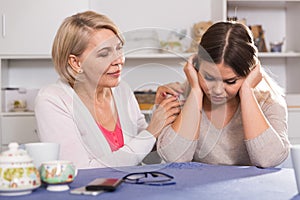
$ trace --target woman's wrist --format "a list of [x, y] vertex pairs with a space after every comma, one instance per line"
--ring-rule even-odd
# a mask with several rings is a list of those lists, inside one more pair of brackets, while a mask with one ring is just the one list
[[155, 131], [155, 128], [151, 126], [153, 125], [150, 124], [149, 125], [146, 129], [149, 133], [153, 135], [153, 137], [157, 138], [159, 136], [159, 132], [161, 131]]
[[191, 90], [189, 96], [193, 96], [194, 101], [193, 99], [194, 102], [195, 100], [198, 106], [199, 110], [202, 110], [203, 96], [203, 92], [200, 87], [198, 88], [191, 88]]
[[242, 86], [239, 91], [239, 95], [241, 99], [243, 96], [248, 96], [253, 94], [253, 88], [250, 87], [246, 85], [242, 85]]

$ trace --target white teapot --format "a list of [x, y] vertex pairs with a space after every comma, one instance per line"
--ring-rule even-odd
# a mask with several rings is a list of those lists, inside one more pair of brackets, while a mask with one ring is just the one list
[[26, 151], [22, 149], [19, 149], [18, 143], [9, 143], [9, 150], [5, 151], [0, 154], [0, 195], [7, 196], [21, 195], [30, 194], [33, 190], [37, 188], [41, 185], [41, 181], [39, 172], [34, 165], [32, 158], [28, 155]]

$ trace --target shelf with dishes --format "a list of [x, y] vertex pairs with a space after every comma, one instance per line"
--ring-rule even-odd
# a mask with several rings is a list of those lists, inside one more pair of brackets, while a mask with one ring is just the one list
[[283, 0], [269, 0], [265, 1], [257, 0], [227, 0], [229, 6], [241, 6], [254, 7], [259, 8], [263, 7], [272, 8], [280, 8], [285, 6], [287, 2], [297, 2], [297, 0], [291, 0], [293, 1], [287, 0], [289, 1]]
[[32, 111], [23, 111], [21, 112], [4, 112], [0, 113], [1, 116], [34, 116], [34, 112]]
[[[185, 59], [194, 54], [192, 53], [173, 53], [175, 54], [167, 53], [151, 53], [147, 54], [145, 53], [142, 53], [138, 54], [129, 54], [124, 56], [128, 59], [170, 59], [179, 58], [177, 59], [183, 58]], [[291, 58], [296, 57], [300, 58], [300, 52], [259, 52], [258, 55], [261, 58]]]
[[[166, 59], [183, 58], [187, 58], [196, 53], [179, 53], [173, 52], [175, 53], [138, 53], [126, 54], [125, 52], [125, 57], [128, 59]], [[21, 55], [0, 55], [0, 59], [6, 60], [25, 59], [34, 59], [32, 60], [39, 59], [51, 59], [51, 55], [23, 55], [19, 54]], [[300, 52], [259, 52], [259, 57], [267, 57], [265, 58], [272, 57], [283, 57], [281, 58], [290, 57], [300, 57]]]
[[260, 52], [259, 51], [258, 56], [261, 58], [300, 58], [300, 52]]
[[45, 54], [34, 54], [36, 55], [28, 54], [13, 54], [15, 55], [7, 54], [0, 54], [0, 59], [5, 60], [28, 60], [33, 59], [31, 60], [42, 59], [51, 59], [51, 55]]
[[192, 55], [192, 53], [179, 53], [173, 52], [175, 53], [139, 53], [125, 54], [126, 59], [186, 59]]

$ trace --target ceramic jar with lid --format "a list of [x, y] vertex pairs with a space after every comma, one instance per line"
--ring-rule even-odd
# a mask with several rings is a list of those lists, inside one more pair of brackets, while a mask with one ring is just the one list
[[26, 151], [22, 149], [19, 149], [19, 145], [16, 143], [10, 143], [8, 147], [10, 148], [6, 151], [5, 151], [0, 154], [0, 195], [4, 195], [8, 196], [29, 194], [35, 189], [41, 185], [41, 181], [39, 172], [34, 165], [32, 158], [28, 155]]

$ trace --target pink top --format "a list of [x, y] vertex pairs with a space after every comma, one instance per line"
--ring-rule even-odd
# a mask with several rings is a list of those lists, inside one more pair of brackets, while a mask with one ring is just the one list
[[110, 131], [103, 127], [99, 124], [98, 125], [98, 126], [104, 135], [109, 144], [112, 151], [117, 151], [119, 149], [124, 146], [123, 134], [122, 131], [120, 123], [119, 118], [118, 119], [115, 128], [113, 131]]

